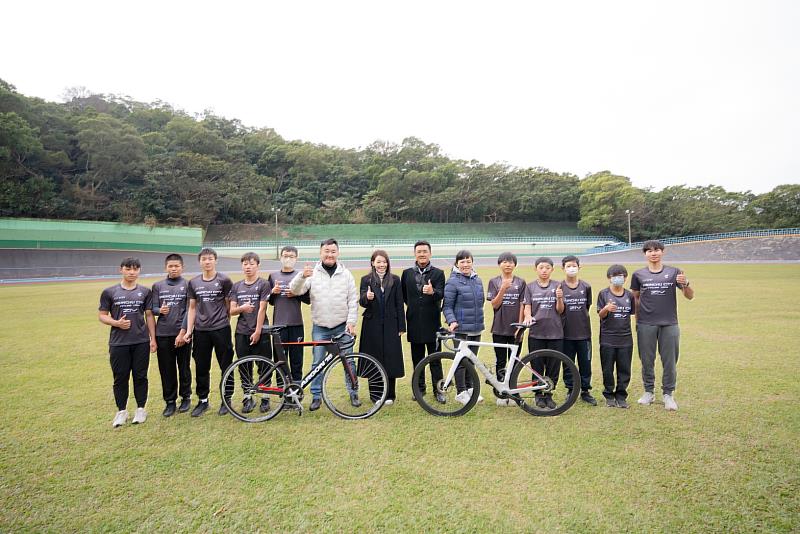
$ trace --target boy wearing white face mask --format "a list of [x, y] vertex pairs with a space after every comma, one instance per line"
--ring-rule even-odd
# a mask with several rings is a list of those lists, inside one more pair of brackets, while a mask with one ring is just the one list
[[579, 379], [572, 377], [568, 369], [564, 369], [564, 383], [567, 389], [578, 386], [572, 382], [580, 381], [581, 394], [580, 398], [589, 405], [596, 406], [597, 402], [590, 392], [591, 388], [591, 327], [588, 313], [592, 303], [592, 290], [590, 285], [585, 281], [578, 278], [580, 267], [579, 258], [570, 254], [562, 259], [562, 268], [565, 273], [565, 279], [562, 285], [564, 304], [564, 354], [577, 363], [580, 375]]
[[[597, 309], [600, 320], [600, 352], [604, 389], [603, 393], [608, 407], [628, 408], [627, 400], [627, 387], [630, 381], [633, 346], [631, 327], [631, 315], [635, 314], [635, 300], [632, 293], [623, 287], [628, 273], [623, 265], [613, 265], [606, 271], [611, 285], [599, 292], [597, 299]], [[615, 383], [614, 372], [615, 365], [617, 374]]]
[[[287, 327], [280, 331], [281, 342], [304, 341], [304, 328], [300, 302], [310, 303], [308, 294], [297, 296], [291, 291], [289, 286], [291, 281], [297, 274], [295, 266], [299, 256], [298, 251], [294, 246], [284, 246], [280, 251], [281, 270], [270, 274], [268, 280], [273, 286], [268, 300], [273, 307], [273, 325], [283, 325]], [[291, 378], [293, 382], [299, 383], [302, 379], [303, 367], [303, 347], [284, 345], [284, 352], [288, 354]]]

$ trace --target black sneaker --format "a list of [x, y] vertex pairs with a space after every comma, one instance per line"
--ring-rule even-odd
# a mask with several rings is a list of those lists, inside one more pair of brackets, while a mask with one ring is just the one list
[[218, 411], [218, 415], [223, 416], [228, 414], [229, 410], [224, 402], [220, 405], [220, 407]]
[[606, 398], [606, 406], [610, 408], [615, 408], [618, 406], [617, 402], [615, 398]]
[[597, 406], [597, 402], [595, 398], [593, 397], [589, 391], [582, 391], [580, 396], [581, 400], [592, 406]]
[[176, 406], [175, 402], [168, 402], [162, 414], [165, 417], [169, 417], [175, 414], [176, 410]]
[[446, 398], [444, 394], [440, 392], [436, 392], [435, 397], [437, 402], [444, 404], [446, 403]]
[[311, 411], [315, 411], [321, 408], [321, 399], [318, 397], [314, 397], [309, 407], [310, 412]]
[[190, 397], [185, 397], [184, 399], [183, 397], [177, 411], [180, 413], [188, 412], [191, 406], [191, 401]]
[[629, 406], [625, 398], [619, 397], [616, 398], [616, 403], [617, 407], [625, 409], [627, 409]]
[[536, 396], [535, 403], [537, 407], [541, 409], [545, 409], [547, 408], [547, 404], [544, 396]]
[[245, 413], [250, 413], [254, 410], [255, 406], [255, 402], [253, 398], [252, 397], [248, 397], [243, 400], [242, 407], [242, 412]]
[[266, 413], [270, 408], [270, 400], [267, 398], [262, 398], [260, 402], [260, 406], [259, 409], [261, 413]]
[[544, 398], [545, 403], [547, 408], [552, 410], [556, 408], [557, 407], [554, 401], [553, 400], [551, 395], [546, 395]]
[[191, 412], [191, 417], [199, 417], [209, 408], [209, 404], [206, 400], [206, 402], [199, 402]]

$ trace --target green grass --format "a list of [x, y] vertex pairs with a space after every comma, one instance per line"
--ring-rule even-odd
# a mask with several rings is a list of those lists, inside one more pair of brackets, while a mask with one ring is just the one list
[[[593, 408], [580, 403], [559, 418], [535, 418], [516, 408], [497, 408], [490, 397], [463, 418], [449, 419], [430, 417], [411, 401], [408, 374], [398, 387], [399, 402], [366, 421], [343, 422], [324, 409], [301, 416], [282, 414], [272, 421], [251, 426], [211, 412], [196, 420], [183, 413], [167, 420], [161, 417], [160, 382], [154, 357], [150, 369], [150, 417], [145, 425], [111, 429], [114, 410], [106, 344], [108, 331], [96, 319], [97, 299], [106, 282], [0, 287], [0, 393], [3, 397], [0, 436], [0, 531], [226, 532], [231, 531], [328, 532], [429, 531], [452, 532], [796, 532], [800, 527], [800, 388], [795, 374], [800, 361], [800, 270], [797, 265], [685, 265], [698, 295], [693, 302], [680, 301], [682, 344], [676, 395], [681, 411], [668, 414], [660, 403], [645, 408], [634, 404], [641, 392], [640, 366], [634, 358], [631, 410]], [[597, 292], [604, 284], [604, 266], [587, 266], [583, 273]], [[595, 356], [593, 384], [598, 397], [602, 388], [599, 359]], [[484, 267], [480, 273], [485, 283], [495, 271]], [[220, 398], [211, 390], [214, 412]], [[519, 269], [529, 279], [531, 267]]]
[[[585, 235], [580, 233], [575, 222], [507, 222], [505, 223], [412, 223], [378, 224], [279, 225], [281, 239], [325, 239], [331, 237], [341, 240], [384, 239], [395, 239], [407, 237], [432, 240], [438, 237], [504, 237], [553, 235], [566, 236]], [[233, 224], [210, 226], [205, 237], [205, 241], [270, 240], [275, 240], [275, 229], [273, 224]]]

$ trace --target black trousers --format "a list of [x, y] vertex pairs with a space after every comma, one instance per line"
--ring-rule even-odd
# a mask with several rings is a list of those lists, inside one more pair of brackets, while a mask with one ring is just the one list
[[[535, 371], [553, 379], [554, 387], [558, 382], [561, 366], [561, 361], [554, 358], [549, 358], [545, 360], [538, 358], [534, 362], [533, 367]], [[563, 352], [563, 339], [540, 339], [529, 336], [528, 341], [529, 352], [531, 352], [542, 349], [551, 349], [559, 352]]]
[[[577, 365], [579, 370], [581, 386], [581, 391], [587, 391], [591, 389], [591, 339], [579, 340], [570, 340], [566, 339], [563, 341], [564, 347], [563, 353], [575, 362], [577, 359]], [[564, 384], [570, 390], [573, 386], [573, 380], [569, 371], [565, 368], [564, 373]]]
[[[289, 346], [283, 345], [284, 354], [288, 361], [292, 382], [298, 383], [302, 380], [303, 374], [303, 347], [291, 345]], [[280, 331], [280, 338], [282, 342], [295, 342], [304, 340], [304, 327], [301, 325], [289, 326]]]
[[191, 397], [191, 386], [192, 382], [191, 369], [191, 343], [175, 348], [175, 336], [157, 336], [157, 359], [162, 386], [163, 398], [166, 402], [175, 402], [179, 393], [182, 398], [187, 399]]
[[[457, 367], [454, 376], [455, 379], [457, 392], [460, 393], [465, 390], [473, 388], [472, 378], [466, 374], [465, 366], [464, 362]], [[457, 334], [456, 335], [457, 340], [480, 341], [481, 335], [479, 334], [475, 335]], [[473, 353], [477, 356], [480, 346], [472, 346], [471, 349]], [[458, 342], [453, 345], [457, 348], [459, 347]]]
[[[199, 399], [208, 399], [210, 388], [210, 373], [212, 349], [215, 354], [219, 366], [222, 373], [233, 361], [233, 347], [231, 339], [231, 329], [229, 325], [220, 329], [211, 331], [193, 331], [193, 357], [195, 361], [196, 375], [196, 392]], [[227, 397], [232, 396], [234, 385], [232, 375], [225, 387], [225, 393]]]
[[[604, 388], [603, 394], [606, 399], [617, 398], [627, 399], [627, 389], [631, 376], [631, 369], [633, 346], [623, 347], [613, 347], [605, 345], [600, 345], [600, 354]], [[614, 376], [614, 369], [616, 365], [616, 383]]]
[[[237, 333], [235, 335], [235, 347], [237, 360], [251, 355], [257, 355], [272, 359], [272, 355], [271, 336], [262, 334], [257, 344], [250, 345], [250, 335]], [[240, 379], [242, 388], [251, 386], [254, 382], [252, 362], [247, 363], [239, 366]], [[266, 371], [267, 365], [261, 361], [257, 363], [259, 375], [257, 381], [261, 378]], [[264, 383], [269, 386], [271, 383], [271, 377]], [[231, 395], [233, 390], [231, 388]]]
[[[507, 363], [510, 356], [510, 349], [503, 347], [493, 347], [496, 355], [496, 377], [501, 381], [504, 379]], [[517, 356], [521, 358], [522, 343], [521, 339], [518, 343], [514, 343], [516, 337], [496, 334], [492, 334], [492, 339], [493, 343], [500, 343], [513, 345], [517, 344], [518, 346]]]
[[129, 393], [129, 381], [132, 374], [135, 399], [138, 407], [145, 408], [148, 394], [148, 372], [150, 355], [148, 342], [138, 344], [109, 347], [110, 363], [113, 376], [113, 392], [118, 410], [126, 409]]
[[[426, 348], [428, 355], [438, 351], [438, 343], [434, 341], [427, 343], [410, 343], [412, 357], [412, 361], [414, 368], [422, 361], [426, 355]], [[443, 372], [441, 362], [436, 361], [429, 366], [432, 383], [435, 385], [443, 379]], [[423, 394], [426, 390], [426, 380], [424, 376], [420, 376], [419, 383], [419, 389]]]

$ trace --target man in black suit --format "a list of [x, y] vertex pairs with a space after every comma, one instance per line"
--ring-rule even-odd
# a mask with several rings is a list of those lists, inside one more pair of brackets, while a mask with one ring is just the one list
[[[444, 293], [445, 279], [443, 271], [431, 265], [431, 245], [426, 241], [419, 241], [414, 245], [415, 265], [403, 271], [401, 280], [403, 300], [407, 307], [406, 311], [407, 335], [411, 348], [413, 364], [415, 368], [426, 355], [437, 351], [436, 331], [440, 326], [440, 310]], [[431, 376], [434, 385], [443, 378], [441, 363], [437, 361], [437, 365], [431, 365]], [[422, 392], [426, 390], [425, 377], [421, 376], [419, 385]], [[436, 392], [436, 400], [444, 404], [445, 398], [443, 394]]]

